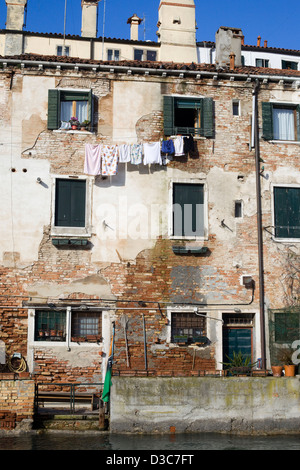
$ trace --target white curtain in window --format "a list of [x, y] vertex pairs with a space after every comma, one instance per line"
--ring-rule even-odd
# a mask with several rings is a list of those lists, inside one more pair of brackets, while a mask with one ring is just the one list
[[86, 101], [77, 101], [76, 104], [76, 116], [78, 119], [80, 123], [81, 123], [86, 120], [87, 120], [87, 116], [88, 102]]
[[66, 122], [68, 122], [72, 116], [72, 101], [62, 101], [61, 104], [61, 121]]
[[287, 109], [273, 108], [273, 127], [274, 139], [279, 140], [295, 140], [294, 117], [294, 111], [291, 109]]

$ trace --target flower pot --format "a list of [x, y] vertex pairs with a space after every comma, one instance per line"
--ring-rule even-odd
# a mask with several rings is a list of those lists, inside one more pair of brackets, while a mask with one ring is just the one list
[[74, 131], [75, 129], [76, 131], [77, 127], [76, 125], [72, 125], [71, 127]]
[[284, 368], [285, 372], [285, 376], [290, 377], [294, 377], [296, 372], [296, 366], [294, 365], [285, 365]]
[[283, 368], [282, 366], [273, 366], [271, 367], [272, 371], [274, 377], [281, 377]]

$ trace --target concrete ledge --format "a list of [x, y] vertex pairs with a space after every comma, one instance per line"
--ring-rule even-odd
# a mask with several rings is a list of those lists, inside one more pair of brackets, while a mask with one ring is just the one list
[[262, 377], [232, 377], [228, 378], [190, 377], [175, 378], [161, 377], [130, 378], [122, 377], [113, 377], [111, 392], [111, 406], [110, 433], [126, 433], [215, 432], [245, 434], [271, 434], [300, 433], [300, 377], [285, 378]]

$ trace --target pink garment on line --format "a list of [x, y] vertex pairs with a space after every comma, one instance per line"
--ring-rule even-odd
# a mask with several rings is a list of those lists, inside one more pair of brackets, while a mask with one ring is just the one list
[[99, 145], [86, 144], [85, 147], [85, 154], [84, 173], [90, 175], [96, 176], [101, 174], [101, 145], [97, 144]]

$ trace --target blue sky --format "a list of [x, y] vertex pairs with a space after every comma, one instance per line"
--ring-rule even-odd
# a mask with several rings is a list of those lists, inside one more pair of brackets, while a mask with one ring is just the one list
[[[215, 33], [220, 26], [238, 27], [242, 29], [245, 37], [245, 44], [255, 45], [259, 34], [262, 39], [262, 44], [267, 39], [269, 47], [277, 47], [300, 50], [300, 30], [299, 26], [300, 0], [290, 0], [286, 3], [279, 0], [215, 0], [211, 2], [195, 0], [198, 30], [197, 31], [197, 41], [215, 41]], [[140, 39], [156, 41], [159, 0], [106, 0], [106, 10], [104, 35], [107, 37], [129, 39], [129, 27], [126, 20], [135, 13], [141, 17], [145, 17], [145, 33], [143, 24], [140, 28]], [[65, 0], [28, 0], [26, 30], [36, 32], [58, 32], [63, 33], [64, 25], [64, 12]], [[80, 35], [81, 23], [81, 0], [67, 0], [67, 16], [66, 33]], [[98, 35], [102, 37], [103, 27], [103, 20], [104, 0], [100, 0], [99, 7]], [[6, 13], [6, 7], [5, 0], [0, 0], [0, 28], [5, 29]]]

